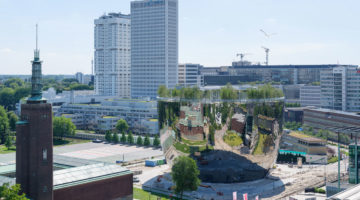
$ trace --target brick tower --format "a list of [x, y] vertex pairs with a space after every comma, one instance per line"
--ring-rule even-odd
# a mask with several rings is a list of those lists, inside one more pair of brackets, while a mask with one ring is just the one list
[[53, 200], [53, 141], [52, 118], [52, 107], [42, 96], [42, 86], [41, 81], [42, 77], [41, 70], [41, 63], [39, 56], [39, 51], [37, 45], [37, 24], [36, 26], [36, 49], [34, 52], [34, 59], [32, 62], [32, 76], [31, 81], [32, 85], [31, 96], [27, 99], [26, 103], [21, 105], [21, 121], [17, 122], [16, 133], [17, 137], [16, 144], [16, 183], [20, 184], [22, 190], [29, 198], [39, 200]]

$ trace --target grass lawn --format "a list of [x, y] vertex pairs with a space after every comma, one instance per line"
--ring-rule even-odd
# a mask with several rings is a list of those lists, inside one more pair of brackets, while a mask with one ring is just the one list
[[[155, 193], [151, 193], [141, 189], [134, 187], [133, 190], [133, 197], [134, 199], [145, 200], [157, 200], [158, 197], [161, 197], [161, 200], [169, 200], [171, 199], [167, 196], [162, 194]], [[171, 198], [174, 199], [179, 199], [177, 198]]]
[[89, 133], [93, 134], [96, 132], [92, 130], [77, 130], [74, 132], [79, 133]]
[[265, 141], [267, 136], [266, 134], [258, 133], [259, 134], [259, 138], [255, 149], [253, 153], [255, 155], [261, 155], [263, 154], [264, 144]]
[[60, 139], [53, 139], [53, 145], [56, 146], [62, 146], [69, 145], [78, 144], [91, 142], [91, 140], [73, 139], [75, 138], [63, 138], [62, 140]]
[[205, 140], [199, 141], [195, 141], [189, 140], [182, 138], [181, 141], [186, 144], [189, 145], [206, 145], [207, 141]]
[[224, 138], [224, 142], [233, 147], [236, 146], [238, 146], [242, 144], [243, 142], [240, 136], [236, 133], [231, 131], [227, 131], [226, 135], [224, 135], [223, 140]]
[[338, 157], [337, 156], [333, 156], [335, 157], [330, 157], [332, 158], [328, 159], [328, 164], [334, 163], [338, 161]]
[[16, 151], [16, 147], [14, 146], [10, 147], [9, 151], [8, 148], [4, 145], [0, 145], [0, 154], [2, 154], [11, 153]]
[[174, 142], [174, 147], [179, 151], [183, 152], [184, 153], [190, 153], [190, 149], [188, 145], [177, 142], [175, 144]]

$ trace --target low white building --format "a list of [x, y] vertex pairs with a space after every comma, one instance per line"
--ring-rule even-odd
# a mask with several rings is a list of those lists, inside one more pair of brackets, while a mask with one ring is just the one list
[[[112, 98], [104, 100], [99, 103], [69, 103], [62, 105], [58, 112], [58, 116], [64, 115], [70, 118], [73, 116], [75, 125], [87, 129], [94, 129], [104, 131], [114, 129], [116, 124], [119, 119], [123, 119], [127, 121], [129, 128], [133, 133], [142, 134], [149, 134], [153, 135], [159, 133], [158, 122], [157, 101], [132, 100], [128, 99], [120, 99]], [[82, 124], [79, 116], [82, 115]]]

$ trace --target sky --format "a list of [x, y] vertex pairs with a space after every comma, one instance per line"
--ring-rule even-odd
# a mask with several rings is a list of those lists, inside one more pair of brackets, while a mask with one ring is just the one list
[[[179, 63], [198, 63], [208, 67], [226, 66], [239, 59], [236, 53], [248, 53], [245, 59], [255, 63], [265, 63], [265, 52], [262, 46], [269, 48], [269, 64], [360, 64], [359, 52], [360, 48], [360, 1], [356, 0], [290, 0], [179, 0]], [[77, 72], [90, 73], [94, 49], [93, 44], [94, 20], [105, 13], [113, 12], [130, 13], [130, 0], [30, 0], [0, 0], [0, 74], [31, 74], [31, 62], [35, 45], [35, 24], [39, 23], [39, 38], [40, 56], [43, 61], [43, 74], [73, 74]], [[272, 36], [266, 37], [260, 30], [260, 28]]]

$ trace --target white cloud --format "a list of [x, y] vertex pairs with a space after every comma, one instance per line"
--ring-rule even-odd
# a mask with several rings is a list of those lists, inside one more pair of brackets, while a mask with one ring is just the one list
[[277, 19], [273, 18], [267, 18], [266, 17], [265, 22], [269, 24], [273, 24], [277, 22]]
[[15, 51], [9, 48], [2, 48], [1, 50], [0, 48], [0, 53], [4, 53], [9, 54], [10, 53], [14, 53]]

